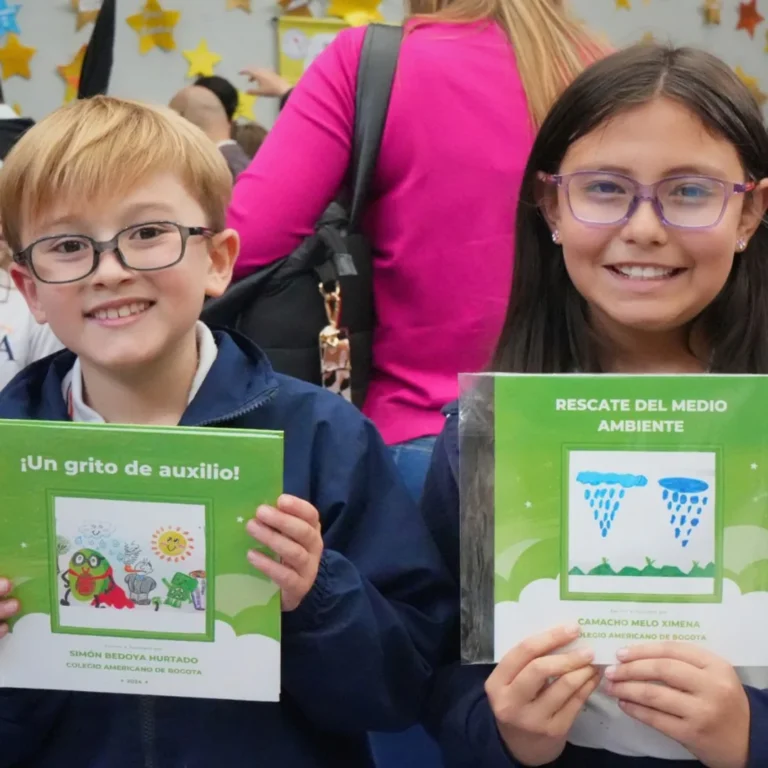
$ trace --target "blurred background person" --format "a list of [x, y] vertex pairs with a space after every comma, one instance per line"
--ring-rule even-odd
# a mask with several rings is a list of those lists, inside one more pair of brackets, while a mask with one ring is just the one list
[[205, 88], [215, 94], [224, 109], [230, 123], [233, 123], [239, 104], [239, 94], [237, 88], [227, 79], [217, 75], [212, 76], [202, 76], [197, 78], [194, 85]]
[[268, 133], [267, 129], [258, 123], [251, 121], [235, 123], [235, 139], [249, 158], [253, 158], [265, 140]]
[[233, 136], [233, 125], [218, 97], [212, 91], [200, 86], [192, 85], [184, 88], [173, 97], [169, 106], [199, 128], [215, 143], [226, 160], [234, 180], [247, 168], [253, 156], [248, 155]]
[[[375, 247], [373, 283], [377, 323], [373, 343], [373, 367], [364, 410], [379, 428], [415, 498], [420, 495], [435, 438], [443, 426], [442, 408], [457, 397], [457, 373], [484, 369], [494, 348], [506, 310], [513, 263], [513, 231], [519, 185], [536, 128], [553, 102], [570, 80], [604, 51], [603, 46], [569, 14], [560, 0], [412, 0], [364, 229]], [[350, 166], [357, 76], [365, 28], [345, 29], [313, 63], [293, 90], [268, 70], [244, 70], [254, 84], [253, 92], [290, 98], [249, 169], [238, 178], [228, 222], [241, 233], [242, 249], [236, 268], [236, 280], [292, 252], [312, 231], [320, 215], [344, 188]]]
[[[443, 407], [458, 396], [457, 373], [484, 370], [492, 356], [506, 313], [514, 261], [513, 237], [519, 188], [535, 132], [559, 94], [584, 68], [608, 51], [568, 10], [561, 0], [410, 0], [390, 106], [363, 227], [374, 248], [373, 286], [375, 314], [371, 377], [363, 410], [379, 428], [413, 497], [420, 498], [436, 437], [444, 425]], [[356, 85], [365, 28], [344, 29], [310, 66], [294, 89], [281, 92], [263, 70], [244, 70], [259, 90], [284, 99], [284, 109], [249, 168], [237, 179], [227, 223], [240, 232], [242, 246], [234, 277], [242, 278], [294, 251], [313, 231], [319, 216], [347, 186], [355, 121]], [[435, 749], [418, 730], [399, 736], [375, 734], [372, 741], [377, 764], [383, 768], [427, 768], [441, 764]]]
[[24, 298], [14, 285], [7, 269], [12, 259], [12, 254], [2, 233], [0, 224], [0, 389], [4, 388], [17, 374], [30, 364], [64, 348], [47, 324], [39, 324], [32, 315]]

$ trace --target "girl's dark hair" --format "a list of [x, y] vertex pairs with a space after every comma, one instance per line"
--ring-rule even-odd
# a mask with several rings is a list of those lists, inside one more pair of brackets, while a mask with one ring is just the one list
[[[553, 107], [539, 130], [524, 174], [517, 211], [515, 265], [509, 309], [492, 365], [494, 371], [535, 373], [600, 372], [599, 345], [590, 328], [586, 304], [566, 272], [560, 247], [552, 242], [550, 231], [539, 209], [540, 189], [537, 172], [556, 173], [570, 145], [615, 115], [663, 96], [689, 108], [712, 134], [728, 140], [739, 154], [746, 176], [756, 181], [768, 177], [768, 136], [760, 108], [749, 90], [721, 60], [701, 50], [640, 44], [611, 55], [590, 67], [571, 84]], [[768, 373], [768, 228], [763, 220], [743, 254], [737, 254], [729, 278], [716, 300], [699, 315], [700, 326], [712, 348], [711, 370], [726, 373]]]

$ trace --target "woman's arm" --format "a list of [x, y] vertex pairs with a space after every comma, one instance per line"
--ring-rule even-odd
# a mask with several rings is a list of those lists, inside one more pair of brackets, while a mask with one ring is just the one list
[[292, 252], [305, 238], [313, 233], [316, 222], [342, 186], [349, 166], [354, 125], [357, 72], [365, 29], [360, 28], [343, 31], [308, 69], [291, 95], [276, 123], [248, 169], [238, 179], [228, 214], [228, 225], [239, 231], [241, 239], [241, 252], [235, 267], [235, 279], [241, 279], [259, 267], [272, 262]]

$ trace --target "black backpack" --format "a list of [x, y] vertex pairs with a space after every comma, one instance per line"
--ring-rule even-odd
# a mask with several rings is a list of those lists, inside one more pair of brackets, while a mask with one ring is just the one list
[[361, 408], [365, 398], [371, 367], [371, 343], [375, 319], [372, 288], [372, 247], [361, 231], [361, 221], [378, 155], [403, 33], [400, 27], [371, 24], [366, 31], [358, 74], [353, 150], [349, 181], [351, 190], [349, 207], [331, 204], [310, 236], [291, 254], [258, 270], [232, 286], [220, 297], [206, 302], [201, 319], [208, 324], [229, 327], [244, 334], [260, 346], [278, 372], [322, 385], [319, 334], [329, 323], [324, 296], [338, 295], [341, 299], [338, 323], [351, 342], [351, 401]]

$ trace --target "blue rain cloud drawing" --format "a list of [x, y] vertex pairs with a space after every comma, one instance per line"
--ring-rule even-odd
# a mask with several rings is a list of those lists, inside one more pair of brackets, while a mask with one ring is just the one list
[[662, 490], [662, 499], [670, 516], [669, 522], [676, 540], [680, 542], [682, 548], [687, 547], [691, 537], [701, 523], [702, 517], [710, 506], [709, 501], [709, 484], [700, 479], [684, 477], [669, 477], [658, 480]]
[[577, 482], [588, 487], [584, 489], [584, 498], [593, 514], [594, 520], [599, 524], [600, 534], [603, 538], [607, 537], [620, 511], [627, 492], [633, 489], [647, 486], [648, 480], [645, 475], [625, 474], [607, 472], [581, 471], [576, 478]]

